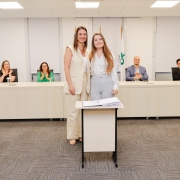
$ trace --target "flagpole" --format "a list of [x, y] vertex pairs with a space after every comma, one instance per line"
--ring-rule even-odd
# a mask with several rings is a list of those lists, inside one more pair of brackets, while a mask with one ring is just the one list
[[120, 70], [121, 73], [121, 81], [124, 81], [125, 80], [125, 76], [124, 61], [124, 55], [125, 57], [124, 50], [124, 46], [123, 42], [124, 44], [123, 39], [123, 28], [121, 25], [120, 29], [121, 43], [121, 48], [120, 59], [121, 59], [120, 63], [121, 67], [120, 65], [121, 69], [120, 67], [121, 71]]
[[121, 26], [120, 30], [121, 40], [122, 40], [123, 27]]
[[76, 27], [75, 25], [74, 31], [76, 34]]

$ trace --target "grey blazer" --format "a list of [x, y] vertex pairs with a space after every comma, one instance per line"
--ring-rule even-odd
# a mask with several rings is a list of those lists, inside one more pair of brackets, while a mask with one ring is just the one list
[[[126, 81], [134, 81], [135, 72], [135, 68], [133, 64], [132, 66], [128, 67], [126, 73]], [[141, 81], [146, 80], [148, 80], [148, 76], [146, 70], [147, 69], [142, 66], [139, 67], [139, 72], [142, 76], [141, 80], [140, 78]]]

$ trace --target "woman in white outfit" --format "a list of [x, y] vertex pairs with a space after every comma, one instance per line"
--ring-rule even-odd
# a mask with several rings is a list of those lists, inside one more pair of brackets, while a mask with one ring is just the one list
[[118, 92], [118, 87], [119, 83], [116, 69], [114, 59], [112, 54], [107, 46], [105, 39], [101, 33], [96, 33], [93, 35], [92, 42], [92, 48], [89, 58], [90, 56], [91, 66], [91, 83], [90, 94], [91, 100], [97, 100], [106, 98], [110, 98], [117, 94]]
[[76, 101], [81, 101], [88, 100], [89, 93], [90, 87], [90, 71], [89, 52], [87, 49], [87, 40], [88, 36], [87, 31], [85, 27], [79, 26], [81, 27], [78, 27], [75, 33], [74, 40], [74, 44], [70, 46], [67, 46], [64, 57], [65, 82], [64, 88], [64, 92], [66, 97], [67, 121], [67, 140], [68, 138], [70, 144], [73, 145], [75, 144], [77, 140], [82, 141], [81, 124], [80, 114], [80, 110], [75, 109], [75, 105]]

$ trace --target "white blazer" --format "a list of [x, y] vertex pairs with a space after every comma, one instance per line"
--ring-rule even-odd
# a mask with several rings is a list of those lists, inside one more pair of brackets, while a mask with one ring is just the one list
[[[84, 62], [83, 57], [79, 49], [76, 50], [78, 51], [75, 51], [73, 46], [72, 45], [70, 46], [66, 46], [71, 49], [72, 55], [72, 59], [70, 67], [70, 74], [71, 80], [75, 89], [75, 94], [81, 94], [83, 86], [83, 82], [84, 68]], [[90, 90], [90, 68], [89, 53], [89, 49], [88, 51], [87, 48], [85, 53], [87, 58], [87, 75], [88, 79], [87, 83], [86, 88], [87, 93], [89, 94]], [[69, 93], [68, 84], [65, 77], [64, 93]]]

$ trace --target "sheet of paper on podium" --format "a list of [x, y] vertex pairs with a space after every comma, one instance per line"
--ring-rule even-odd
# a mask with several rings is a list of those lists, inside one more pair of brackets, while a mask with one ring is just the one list
[[93, 101], [83, 101], [83, 105], [84, 107], [99, 106], [122, 106], [122, 105], [118, 98], [116, 97], [112, 97], [114, 98], [109, 98]]

